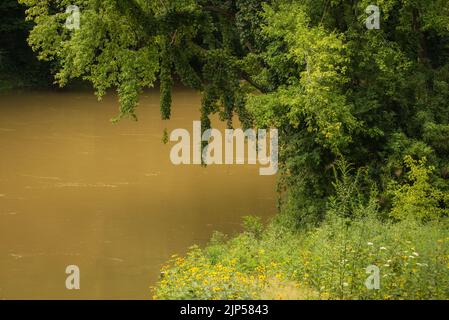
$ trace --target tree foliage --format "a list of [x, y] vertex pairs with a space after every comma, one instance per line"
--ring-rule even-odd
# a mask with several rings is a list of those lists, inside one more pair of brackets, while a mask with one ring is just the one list
[[[76, 0], [19, 0], [29, 7], [26, 16], [36, 24], [28, 40], [41, 59], [53, 61], [58, 64], [57, 81], [63, 86], [76, 77], [92, 82], [99, 98], [110, 88], [115, 88], [120, 96], [120, 117], [134, 117], [140, 91], [160, 81], [162, 118], [170, 118], [172, 86], [177, 79], [188, 86], [202, 92], [202, 120], [204, 129], [210, 126], [209, 115], [216, 112], [232, 127], [232, 117], [236, 112], [245, 126], [254, 125], [261, 127], [275, 126], [280, 129], [282, 182], [280, 188], [284, 195], [284, 207], [297, 215], [298, 221], [315, 221], [324, 215], [326, 200], [332, 192], [332, 169], [337, 159], [344, 157], [357, 168], [365, 168], [371, 178], [378, 183], [382, 205], [388, 206], [384, 191], [392, 179], [405, 182], [403, 157], [426, 158], [435, 169], [429, 178], [440, 190], [447, 191], [449, 174], [448, 150], [449, 134], [449, 3], [445, 0], [377, 0], [381, 13], [381, 30], [367, 30], [365, 23], [370, 0], [275, 0], [269, 1], [247, 0]], [[80, 30], [71, 31], [64, 28], [65, 9], [68, 4], [78, 4], [82, 10]]]

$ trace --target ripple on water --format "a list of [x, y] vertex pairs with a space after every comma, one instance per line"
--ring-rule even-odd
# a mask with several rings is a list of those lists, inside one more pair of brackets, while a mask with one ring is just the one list
[[9, 216], [17, 215], [17, 212], [5, 212], [0, 215], [11, 215]]
[[113, 184], [100, 183], [96, 183], [92, 184], [86, 183], [69, 182], [67, 182], [69, 183], [59, 183], [55, 184], [55, 187], [60, 188], [66, 188], [70, 187], [79, 188], [118, 188], [118, 186]]

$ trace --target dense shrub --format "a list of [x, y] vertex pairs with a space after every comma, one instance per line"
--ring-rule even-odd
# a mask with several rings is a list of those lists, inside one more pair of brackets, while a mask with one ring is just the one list
[[410, 171], [407, 173], [406, 184], [400, 185], [392, 181], [389, 186], [389, 191], [393, 198], [393, 207], [391, 213], [393, 217], [400, 220], [412, 217], [422, 221], [426, 221], [443, 217], [447, 217], [449, 212], [448, 206], [449, 202], [449, 193], [445, 192], [434, 186], [431, 180], [431, 175], [435, 168], [426, 166], [426, 159], [424, 158], [418, 162], [407, 156], [405, 159], [406, 166]]

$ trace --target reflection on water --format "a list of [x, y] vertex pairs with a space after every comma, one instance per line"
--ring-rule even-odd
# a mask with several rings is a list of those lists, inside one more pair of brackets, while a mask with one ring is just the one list
[[[255, 214], [266, 218], [275, 214], [275, 177], [258, 175], [259, 166], [173, 166], [169, 158], [171, 145], [161, 143], [164, 129], [184, 128], [191, 130], [192, 121], [199, 119], [199, 96], [191, 91], [179, 89], [174, 94], [173, 115], [171, 121], [161, 121], [159, 114], [159, 95], [155, 92], [144, 93], [138, 110], [139, 122], [125, 120], [114, 126], [109, 121], [118, 111], [116, 97], [110, 96], [100, 102], [89, 92], [64, 93], [46, 92], [6, 94], [0, 97], [0, 299], [47, 299], [51, 298], [70, 299], [147, 299], [151, 297], [149, 288], [157, 279], [160, 267], [173, 253], [182, 254], [192, 244], [204, 244], [214, 230], [230, 233], [240, 230], [241, 216]], [[81, 291], [68, 291], [65, 287], [65, 267], [73, 264], [79, 266], [81, 271]], [[217, 127], [224, 129], [221, 123], [214, 121]]]

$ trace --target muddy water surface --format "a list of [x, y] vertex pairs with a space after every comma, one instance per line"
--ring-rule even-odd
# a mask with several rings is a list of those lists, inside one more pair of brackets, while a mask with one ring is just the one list
[[[159, 97], [156, 91], [144, 93], [138, 110], [139, 122], [124, 120], [115, 126], [108, 121], [117, 113], [117, 99], [112, 94], [99, 103], [90, 92], [26, 92], [0, 95], [0, 299], [151, 299], [149, 287], [155, 283], [161, 266], [174, 253], [182, 254], [192, 244], [204, 245], [214, 230], [230, 233], [239, 232], [242, 216], [253, 214], [268, 218], [276, 213], [275, 177], [259, 176], [259, 166], [173, 166], [169, 157], [172, 144], [163, 145], [162, 140], [164, 128], [169, 132], [177, 127], [192, 130], [192, 121], [199, 119], [200, 96], [191, 91], [179, 88], [174, 94], [173, 115], [171, 121], [161, 121], [159, 113]], [[81, 271], [81, 290], [71, 292], [65, 288], [65, 268], [69, 265], [78, 265]], [[215, 121], [216, 126], [223, 129], [223, 125]]]

